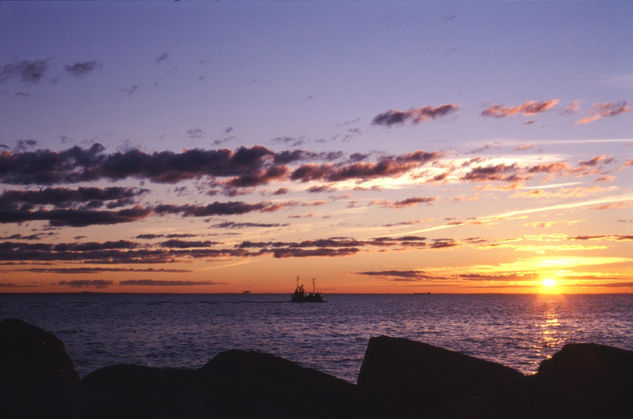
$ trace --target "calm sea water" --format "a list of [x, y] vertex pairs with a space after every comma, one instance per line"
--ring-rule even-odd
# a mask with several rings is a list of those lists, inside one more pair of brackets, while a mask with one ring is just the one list
[[50, 331], [62, 340], [78, 371], [82, 376], [100, 367], [120, 363], [131, 363], [150, 366], [199, 367], [219, 352], [228, 349], [248, 349], [272, 353], [352, 382], [356, 381], [368, 339], [378, 335], [404, 337], [440, 346], [514, 367], [525, 373], [534, 373], [540, 362], [561, 348], [567, 342], [595, 342], [633, 350], [633, 295], [592, 295], [556, 296], [521, 295], [327, 295], [323, 304], [290, 304], [288, 295], [126, 295], [71, 294], [61, 295], [0, 295], [0, 318], [17, 317]]

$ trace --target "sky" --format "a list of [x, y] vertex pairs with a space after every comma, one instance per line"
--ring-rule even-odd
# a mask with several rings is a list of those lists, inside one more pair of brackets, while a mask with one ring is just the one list
[[164, 2], [0, 2], [0, 292], [60, 292], [291, 293], [298, 275], [309, 289], [313, 277], [323, 293], [633, 293], [633, 25], [632, 1], [482, 2]]

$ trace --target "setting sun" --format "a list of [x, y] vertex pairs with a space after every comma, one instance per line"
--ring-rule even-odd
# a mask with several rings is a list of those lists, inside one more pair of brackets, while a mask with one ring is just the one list
[[554, 279], [550, 278], [546, 278], [542, 280], [542, 285], [547, 288], [552, 288], [556, 286], [556, 282]]

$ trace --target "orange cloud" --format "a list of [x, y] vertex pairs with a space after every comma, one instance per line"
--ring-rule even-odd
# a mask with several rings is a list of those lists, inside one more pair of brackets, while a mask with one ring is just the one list
[[533, 101], [527, 101], [520, 105], [513, 107], [507, 107], [503, 105], [493, 105], [484, 110], [481, 114], [482, 116], [499, 118], [520, 114], [526, 116], [532, 116], [550, 109], [556, 105], [559, 101], [558, 99], [551, 99], [551, 100], [539, 102]]
[[581, 100], [577, 99], [576, 99], [567, 106], [563, 112], [564, 115], [570, 115], [575, 113], [579, 111], [580, 110], [580, 106]]
[[601, 118], [606, 117], [611, 117], [615, 116], [632, 111], [633, 110], [633, 106], [629, 106], [627, 102], [616, 102], [594, 103], [593, 108], [590, 112], [588, 116], [579, 120], [574, 123], [579, 124], [586, 124], [591, 123]]
[[607, 189], [599, 186], [595, 186], [591, 187], [560, 188], [554, 191], [550, 191], [543, 189], [535, 189], [524, 191], [518, 191], [509, 196], [512, 198], [533, 198], [544, 199], [567, 198], [581, 198], [593, 193], [597, 193], [605, 191]]

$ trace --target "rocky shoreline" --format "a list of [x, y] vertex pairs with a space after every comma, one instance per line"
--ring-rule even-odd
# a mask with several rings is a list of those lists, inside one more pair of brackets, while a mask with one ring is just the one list
[[405, 339], [381, 336], [370, 339], [356, 385], [318, 371], [269, 354], [236, 350], [223, 351], [199, 369], [155, 368], [132, 365], [118, 365], [101, 368], [80, 379], [61, 341], [52, 334], [19, 319], [0, 320], [0, 417], [90, 418], [414, 418], [511, 417], [633, 417], [633, 351], [589, 343], [567, 345], [550, 359], [542, 361], [537, 374], [526, 376], [511, 368], [430, 345]]

